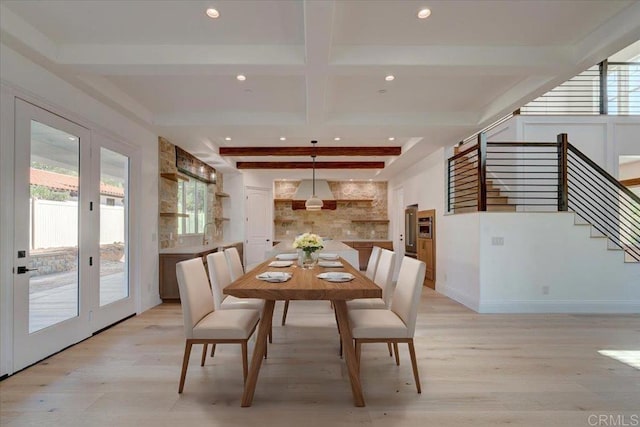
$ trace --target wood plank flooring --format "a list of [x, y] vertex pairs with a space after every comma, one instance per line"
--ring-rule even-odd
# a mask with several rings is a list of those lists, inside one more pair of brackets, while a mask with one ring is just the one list
[[[589, 426], [595, 415], [620, 416], [629, 421], [640, 416], [640, 370], [600, 354], [598, 350], [640, 350], [640, 315], [479, 315], [425, 287], [421, 304], [415, 340], [423, 394], [416, 393], [406, 345], [400, 345], [401, 365], [396, 367], [384, 344], [363, 345], [361, 375], [367, 407], [354, 408], [345, 363], [338, 356], [339, 344], [334, 315], [327, 302], [298, 301], [290, 307], [286, 327], [274, 322], [274, 341], [262, 366], [252, 407], [240, 408], [243, 375], [239, 345], [219, 345], [214, 359], [208, 358], [204, 367], [199, 367], [200, 349], [194, 348], [183, 395], [177, 393], [184, 342], [180, 305], [166, 303], [116, 326], [1, 382], [0, 387], [0, 425], [5, 426], [245, 426], [490, 426], [505, 424], [517, 426]], [[283, 302], [276, 303], [275, 319], [280, 318]]]

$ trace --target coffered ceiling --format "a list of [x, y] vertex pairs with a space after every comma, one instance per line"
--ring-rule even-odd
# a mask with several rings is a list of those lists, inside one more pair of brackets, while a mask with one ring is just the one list
[[[219, 147], [308, 147], [311, 139], [319, 140], [318, 147], [350, 147], [401, 146], [401, 155], [365, 157], [318, 157], [317, 161], [385, 161], [385, 168], [364, 170], [359, 177], [387, 179], [442, 146], [451, 145], [640, 38], [640, 2], [619, 0], [513, 1], [336, 1], [330, 0], [240, 1], [2, 1], [0, 18], [2, 42], [33, 59], [64, 78], [218, 168], [231, 171], [237, 162], [309, 162], [308, 156], [219, 156]], [[417, 12], [426, 6], [433, 12], [428, 19], [417, 19]], [[209, 6], [218, 9], [220, 17], [212, 20], [204, 12]], [[247, 76], [245, 81], [236, 80], [238, 73]]]

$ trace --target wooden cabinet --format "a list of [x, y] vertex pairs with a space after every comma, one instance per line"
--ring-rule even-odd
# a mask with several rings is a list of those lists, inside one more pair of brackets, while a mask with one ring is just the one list
[[363, 271], [367, 270], [368, 261], [370, 257], [372, 250], [374, 246], [378, 246], [385, 249], [393, 250], [393, 243], [390, 241], [344, 241], [343, 243], [357, 250], [359, 255], [359, 260], [360, 270]]
[[[159, 288], [160, 298], [164, 301], [179, 301], [180, 299], [176, 273], [176, 264], [182, 261], [198, 257], [202, 257], [206, 269], [206, 256], [211, 253], [217, 252], [218, 247], [205, 250], [183, 253], [163, 253], [159, 255]], [[243, 258], [243, 243], [241, 242], [221, 246], [225, 249], [231, 247], [236, 247], [240, 255], [241, 261]]]
[[418, 211], [418, 221], [419, 223], [421, 218], [431, 218], [430, 227], [430, 238], [418, 237], [417, 242], [417, 258], [426, 263], [426, 269], [424, 285], [429, 287], [435, 290], [436, 268], [436, 249], [435, 214], [435, 210]]

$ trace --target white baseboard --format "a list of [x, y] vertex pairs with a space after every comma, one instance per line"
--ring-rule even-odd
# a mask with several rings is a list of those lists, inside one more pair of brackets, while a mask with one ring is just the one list
[[466, 293], [454, 288], [444, 285], [437, 285], [436, 290], [449, 298], [462, 304], [474, 311], [479, 312], [479, 301], [474, 297]]
[[552, 301], [518, 300], [511, 301], [480, 301], [478, 313], [549, 313], [616, 314], [636, 314], [640, 313], [640, 301], [625, 301], [621, 300], [603, 301], [558, 300]]

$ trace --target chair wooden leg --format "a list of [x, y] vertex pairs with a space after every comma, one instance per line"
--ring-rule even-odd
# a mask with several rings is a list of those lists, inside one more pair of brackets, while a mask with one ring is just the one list
[[391, 342], [389, 342], [387, 343], [388, 347], [389, 355], [391, 358], [393, 355]]
[[185, 343], [185, 352], [184, 352], [182, 368], [178, 393], [182, 393], [184, 386], [188, 364], [192, 346], [192, 341], [187, 339]]
[[289, 306], [289, 300], [285, 300], [285, 303], [282, 318], [281, 325], [284, 326], [286, 321], [287, 314]]
[[267, 359], [268, 347], [269, 346], [265, 344], [264, 355], [264, 359]]
[[247, 345], [247, 340], [243, 340], [241, 343], [243, 370], [243, 382], [246, 383], [247, 376], [248, 372], [248, 366]]
[[401, 365], [400, 364], [399, 354], [398, 347], [398, 343], [394, 341], [393, 346], [395, 354], [395, 358], [397, 366]]
[[355, 339], [355, 353], [358, 369], [359, 372], [360, 370], [361, 350], [361, 342], [357, 339]]
[[207, 353], [208, 343], [204, 343], [206, 344], [203, 344], [203, 349], [201, 359], [201, 366], [204, 366], [206, 358]]
[[268, 338], [268, 342], [271, 343], [272, 343], [272, 326], [271, 326], [269, 331]]
[[[340, 332], [340, 327], [335, 309], [334, 310], [334, 315], [336, 322], [340, 340], [340, 344], [339, 355], [341, 359], [343, 355], [343, 350], [341, 337]], [[333, 307], [333, 301], [331, 301], [332, 305]]]
[[417, 392], [421, 394], [421, 388], [418, 370], [416, 357], [413, 339], [411, 339], [408, 344], [411, 360], [413, 369], [414, 377], [416, 384]]
[[214, 344], [216, 343], [212, 344], [211, 355], [211, 357], [214, 357], [215, 349], [216, 351], [216, 344]]

